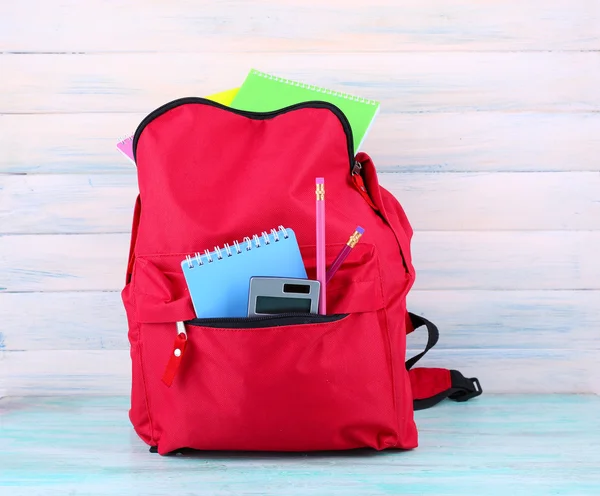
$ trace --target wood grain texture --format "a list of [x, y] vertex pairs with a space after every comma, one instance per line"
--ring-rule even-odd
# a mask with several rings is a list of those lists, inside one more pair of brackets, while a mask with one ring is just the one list
[[565, 289], [580, 290], [597, 289], [600, 278], [600, 266], [597, 261], [597, 248], [600, 242], [600, 231], [554, 232], [506, 232], [459, 233], [447, 232], [415, 232], [413, 264], [419, 269], [415, 289], [494, 289], [498, 290]]
[[2, 327], [0, 331], [0, 349], [16, 351], [33, 350], [129, 350], [127, 338], [127, 322], [119, 291], [92, 291], [90, 292], [66, 292], [0, 293], [0, 306], [3, 310], [2, 315]]
[[[0, 52], [89, 52], [154, 51], [187, 52], [210, 50], [220, 52], [277, 51], [295, 51], [320, 52], [324, 50], [343, 52], [422, 50], [589, 50], [598, 48], [600, 11], [596, 2], [588, 0], [555, 0], [551, 3], [542, 1], [495, 0], [479, 3], [466, 0], [451, 0], [441, 5], [434, 0], [405, 0], [400, 9], [394, 0], [380, 0], [369, 3], [350, 3], [339, 0], [290, 0], [283, 3], [274, 0], [249, 2], [237, 1], [217, 2], [185, 0], [164, 4], [160, 2], [120, 1], [89, 2], [85, 5], [74, 0], [64, 0], [48, 3], [26, 0], [17, 4], [5, 3], [0, 6]], [[106, 35], [107, 25], [111, 35]]]
[[[11, 75], [2, 82], [4, 91], [0, 93], [0, 113], [148, 112], [170, 100], [184, 96], [206, 95], [241, 84], [251, 66], [284, 77], [382, 101], [384, 110], [392, 112], [535, 111], [552, 112], [600, 110], [600, 52], [568, 52], [414, 53], [280, 53], [230, 54], [225, 58], [219, 53], [165, 53], [70, 55], [6, 55], [0, 57], [0, 73]], [[189, 70], [194, 67], [212, 70]], [[586, 77], [574, 77], [578, 73]]]
[[[441, 336], [435, 349], [494, 349], [501, 353], [508, 349], [517, 350], [600, 350], [600, 344], [597, 335], [600, 324], [600, 291], [478, 291], [468, 290], [456, 291], [414, 290], [409, 293], [408, 309], [429, 319], [439, 325]], [[0, 306], [3, 310], [0, 349], [8, 351], [79, 350], [129, 350], [126, 318], [119, 291], [91, 292], [0, 293]], [[414, 350], [425, 346], [426, 333], [421, 330], [409, 336], [410, 345]]]
[[133, 213], [133, 208], [137, 194], [137, 177], [133, 174], [126, 175], [97, 175], [93, 176], [79, 175], [0, 175], [0, 190], [2, 194], [0, 202], [1, 233], [73, 233], [90, 231], [95, 232], [130, 232]]
[[[596, 230], [600, 228], [600, 174], [596, 172], [572, 172], [568, 173], [379, 173], [380, 183], [400, 200], [415, 230], [473, 231], [518, 230]], [[0, 234], [130, 232], [133, 207], [137, 193], [137, 178], [134, 174], [102, 175], [0, 175]]]
[[379, 171], [450, 172], [479, 171], [597, 171], [600, 152], [600, 113], [491, 112], [437, 113], [408, 114], [388, 112], [384, 109], [378, 117], [365, 142], [364, 149], [372, 155]]
[[[418, 271], [415, 289], [492, 290], [585, 290], [600, 289], [600, 266], [597, 262], [598, 247], [600, 243], [600, 231], [505, 232], [438, 232], [422, 231], [415, 234], [413, 246], [413, 262]], [[92, 235], [24, 235], [0, 236], [0, 292], [44, 291], [120, 290], [124, 284], [125, 270], [130, 238], [127, 234], [96, 234]]]
[[[567, 350], [506, 350], [486, 349], [478, 350], [468, 349], [440, 350], [431, 351], [418, 365], [428, 367], [443, 367], [459, 370], [468, 377], [478, 377], [485, 392], [516, 393], [591, 393], [600, 394], [600, 372], [597, 367], [599, 351]], [[129, 350], [45, 350], [41, 351], [0, 351], [0, 392], [7, 396], [34, 395], [97, 395], [129, 394], [131, 386]], [[408, 357], [416, 354], [420, 349], [408, 350]]]
[[53, 350], [51, 351], [0, 351], [0, 396], [40, 395], [49, 396], [64, 395], [129, 394], [131, 390], [130, 360], [128, 351], [121, 350], [117, 351], [107, 350], [98, 351], [78, 350]]
[[[456, 348], [497, 349], [500, 354], [502, 349], [565, 349], [600, 350], [600, 344], [597, 335], [600, 324], [600, 291], [482, 291], [464, 290], [458, 291], [414, 290], [409, 293], [407, 303], [409, 311], [424, 316], [438, 325], [440, 330], [440, 340], [436, 346], [439, 350]], [[416, 348], [424, 348], [427, 333], [422, 330], [409, 336], [409, 344]]]
[[135, 166], [116, 149], [118, 139], [132, 133], [143, 118], [144, 114], [40, 114], [14, 115], [0, 114], [0, 149], [4, 150], [0, 155], [0, 173], [18, 174], [53, 173], [133, 173]]
[[[363, 147], [373, 158], [379, 171], [423, 172], [465, 172], [476, 171], [495, 172], [518, 171], [597, 171], [600, 152], [600, 113], [513, 113], [491, 112], [441, 113], [413, 113], [391, 112], [384, 108], [376, 119]], [[118, 173], [131, 173], [135, 167], [117, 151], [115, 145], [119, 136], [131, 134], [146, 114], [140, 113], [92, 114], [54, 114], [0, 115], [0, 173], [28, 174], [69, 173], [77, 174]]]
[[[131, 133], [147, 113], [173, 98], [211, 93], [241, 84], [250, 67], [382, 101], [382, 110], [363, 148], [375, 158], [383, 184], [401, 200], [416, 231], [413, 250], [418, 282], [409, 297], [409, 308], [440, 324], [442, 339], [423, 365], [452, 367], [480, 378], [486, 392], [600, 392], [598, 328], [600, 301], [600, 174], [600, 4], [595, 0], [518, 1], [428, 0], [349, 2], [340, 0], [176, 1], [170, 3], [112, 0], [86, 2], [25, 0], [0, 3], [0, 324], [0, 395], [128, 395], [130, 386], [127, 329], [118, 291], [123, 287], [135, 186], [135, 168], [115, 150], [116, 138]], [[441, 412], [460, 407], [446, 425], [433, 412], [424, 436], [445, 456], [443, 463], [425, 448], [425, 459], [410, 463], [410, 477], [394, 475], [406, 459], [386, 458], [386, 463], [353, 459], [350, 470], [336, 459], [328, 465], [316, 457], [313, 469], [263, 458], [258, 471], [244, 460], [208, 460], [209, 472], [177, 471], [168, 488], [147, 475], [172, 470], [165, 465], [146, 465], [146, 450], [114, 450], [126, 437], [114, 425], [120, 399], [88, 399], [86, 403], [45, 400], [32, 409], [28, 400], [0, 401], [0, 429], [3, 441], [0, 487], [7, 472], [11, 494], [84, 494], [185, 492], [200, 481], [206, 494], [255, 493], [252, 483], [268, 480], [267, 493], [281, 492], [277, 480], [293, 481], [291, 493], [320, 493], [326, 482], [331, 494], [411, 494], [503, 494], [597, 494], [600, 481], [594, 438], [599, 426], [588, 399], [554, 397], [502, 402], [444, 405]], [[425, 336], [417, 332], [408, 339], [411, 354], [423, 346]], [[54, 420], [47, 412], [65, 414], [69, 422]], [[480, 424], [465, 415], [474, 405]], [[15, 423], [11, 411], [29, 411]], [[483, 435], [464, 437], [464, 426]], [[41, 409], [50, 423], [40, 430]], [[98, 444], [111, 446], [110, 458]], [[90, 476], [89, 465], [102, 468]]]

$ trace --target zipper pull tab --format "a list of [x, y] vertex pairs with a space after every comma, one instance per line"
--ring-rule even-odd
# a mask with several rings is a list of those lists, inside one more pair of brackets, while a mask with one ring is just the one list
[[355, 161], [351, 176], [355, 187], [371, 208], [378, 212], [379, 210], [370, 197], [365, 187], [361, 172], [362, 172], [362, 165], [359, 161]]
[[180, 366], [186, 348], [187, 340], [187, 333], [183, 322], [177, 322], [177, 334], [174, 342], [173, 349], [162, 378], [163, 383], [168, 387], [171, 386]]
[[354, 165], [352, 171], [352, 176], [356, 175], [361, 173], [362, 168], [362, 164], [360, 162], [356, 161], [355, 160]]

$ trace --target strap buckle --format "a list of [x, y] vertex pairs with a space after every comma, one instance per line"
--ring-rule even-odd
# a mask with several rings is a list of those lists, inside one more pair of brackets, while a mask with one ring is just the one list
[[477, 378], [466, 378], [459, 372], [455, 370], [450, 370], [451, 375], [452, 385], [451, 394], [447, 397], [453, 401], [464, 402], [481, 395], [483, 391]]

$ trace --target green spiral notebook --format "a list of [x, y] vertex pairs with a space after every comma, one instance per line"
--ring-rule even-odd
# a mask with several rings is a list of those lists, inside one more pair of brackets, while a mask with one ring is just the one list
[[245, 80], [232, 102], [231, 107], [241, 110], [262, 112], [276, 110], [291, 105], [308, 101], [326, 101], [339, 107], [349, 120], [353, 135], [355, 153], [359, 150], [379, 109], [379, 102], [323, 88], [294, 81], [271, 75], [252, 69]]

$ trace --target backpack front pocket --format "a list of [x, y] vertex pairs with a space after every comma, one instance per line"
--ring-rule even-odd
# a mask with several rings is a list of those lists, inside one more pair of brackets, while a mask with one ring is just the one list
[[153, 427], [159, 434], [159, 453], [167, 453], [178, 448], [256, 450], [309, 450], [346, 449], [368, 446], [380, 449], [396, 445], [397, 431], [390, 358], [383, 310], [339, 316], [315, 316], [314, 322], [295, 324], [295, 316], [280, 318], [277, 325], [266, 327], [216, 327], [186, 325], [187, 341], [186, 355], [176, 379], [170, 388], [161, 383], [162, 366], [169, 358], [176, 325], [153, 324], [162, 328], [142, 333], [147, 381], [162, 386], [153, 388], [150, 400], [153, 411]]
[[[130, 315], [140, 328], [135, 344], [140, 357], [137, 376], [142, 377], [152, 439], [162, 454], [185, 447], [206, 450], [266, 450], [289, 451], [346, 449], [362, 447], [381, 449], [396, 445], [398, 438], [398, 421], [394, 380], [394, 353], [391, 347], [377, 252], [373, 245], [357, 246], [330, 285], [332, 315], [290, 314], [252, 318], [196, 319], [179, 265], [183, 257], [178, 255], [138, 257], [134, 268]], [[313, 269], [311, 247], [306, 247], [303, 255], [310, 273]], [[165, 373], [171, 362], [176, 362], [176, 374], [165, 383]], [[327, 253], [333, 258], [340, 249], [334, 245]]]

